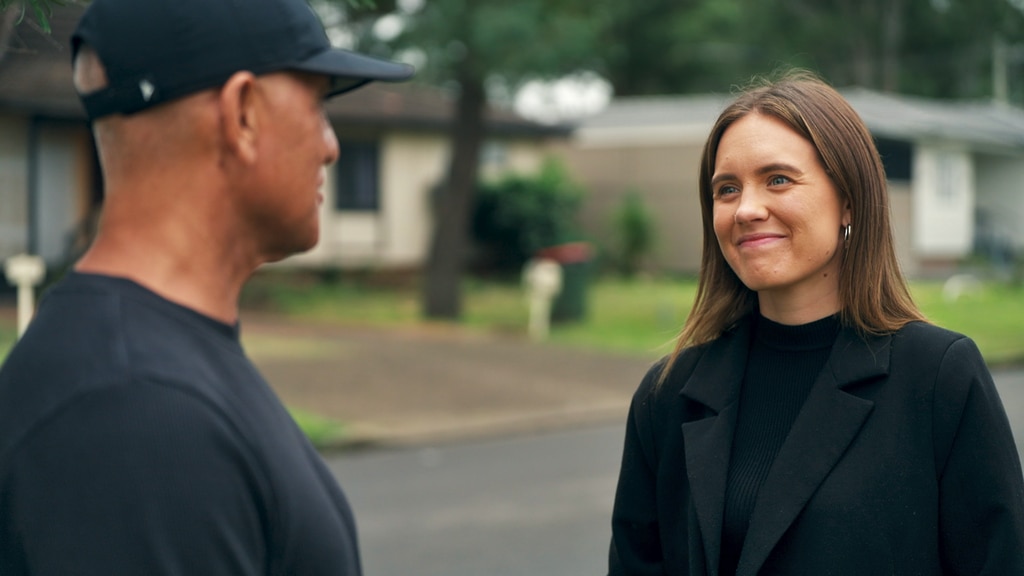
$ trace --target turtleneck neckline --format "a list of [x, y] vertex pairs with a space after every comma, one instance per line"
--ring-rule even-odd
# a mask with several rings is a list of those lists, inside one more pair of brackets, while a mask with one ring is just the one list
[[754, 338], [761, 344], [770, 349], [789, 351], [816, 350], [831, 347], [840, 328], [838, 313], [809, 323], [798, 325], [783, 325], [757, 314], [754, 329]]

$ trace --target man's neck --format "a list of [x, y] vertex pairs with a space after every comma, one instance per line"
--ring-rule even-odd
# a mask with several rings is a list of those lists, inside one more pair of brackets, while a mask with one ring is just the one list
[[235, 323], [238, 317], [238, 300], [242, 287], [257, 265], [222, 257], [224, 246], [215, 244], [198, 247], [176, 246], [163, 242], [155, 242], [145, 234], [115, 234], [101, 231], [93, 245], [74, 267], [76, 271], [122, 277], [136, 282], [169, 300], [226, 323]]

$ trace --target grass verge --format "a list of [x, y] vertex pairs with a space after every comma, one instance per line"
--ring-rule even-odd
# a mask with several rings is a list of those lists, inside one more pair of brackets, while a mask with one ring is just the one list
[[912, 292], [916, 301], [929, 320], [941, 326], [967, 335], [975, 341], [989, 365], [1024, 364], [1024, 288], [995, 283], [980, 284], [953, 299], [948, 299], [943, 293], [943, 284], [939, 282], [917, 282], [912, 285]]
[[[588, 287], [587, 317], [584, 322], [553, 325], [550, 343], [656, 358], [670, 351], [675, 337], [688, 315], [696, 289], [695, 280], [639, 279], [634, 281], [601, 278]], [[942, 282], [921, 282], [911, 284], [914, 296], [925, 315], [936, 324], [967, 335], [975, 340], [989, 364], [1024, 363], [1024, 288], [997, 283], [981, 283], [952, 300], [944, 296]], [[419, 314], [419, 295], [415, 289], [373, 287], [340, 281], [303, 286], [296, 286], [265, 279], [263, 289], [266, 303], [279, 312], [308, 321], [383, 326], [425, 325]], [[464, 316], [462, 326], [472, 330], [525, 335], [528, 316], [528, 306], [520, 286], [513, 283], [489, 282], [470, 278], [464, 283]]]
[[345, 437], [345, 426], [338, 421], [296, 408], [289, 408], [289, 412], [300, 428], [315, 447], [319, 449], [330, 448]]

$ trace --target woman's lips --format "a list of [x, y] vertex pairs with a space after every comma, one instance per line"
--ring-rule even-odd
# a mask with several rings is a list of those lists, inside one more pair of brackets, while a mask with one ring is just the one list
[[783, 235], [772, 233], [755, 233], [741, 236], [737, 242], [737, 246], [744, 248], [751, 248], [760, 247], [771, 243], [784, 237]]

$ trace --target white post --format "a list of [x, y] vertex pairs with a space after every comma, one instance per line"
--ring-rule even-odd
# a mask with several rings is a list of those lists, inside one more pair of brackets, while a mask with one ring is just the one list
[[524, 268], [523, 279], [527, 289], [529, 302], [529, 321], [528, 332], [531, 339], [539, 341], [545, 339], [549, 332], [551, 309], [553, 300], [562, 289], [562, 268], [557, 262], [547, 259], [535, 259], [528, 262]]
[[34, 287], [43, 280], [45, 273], [45, 263], [41, 257], [24, 254], [20, 254], [6, 259], [4, 268], [8, 283], [17, 286], [17, 302], [18, 338], [23, 334], [31, 320], [34, 310]]

